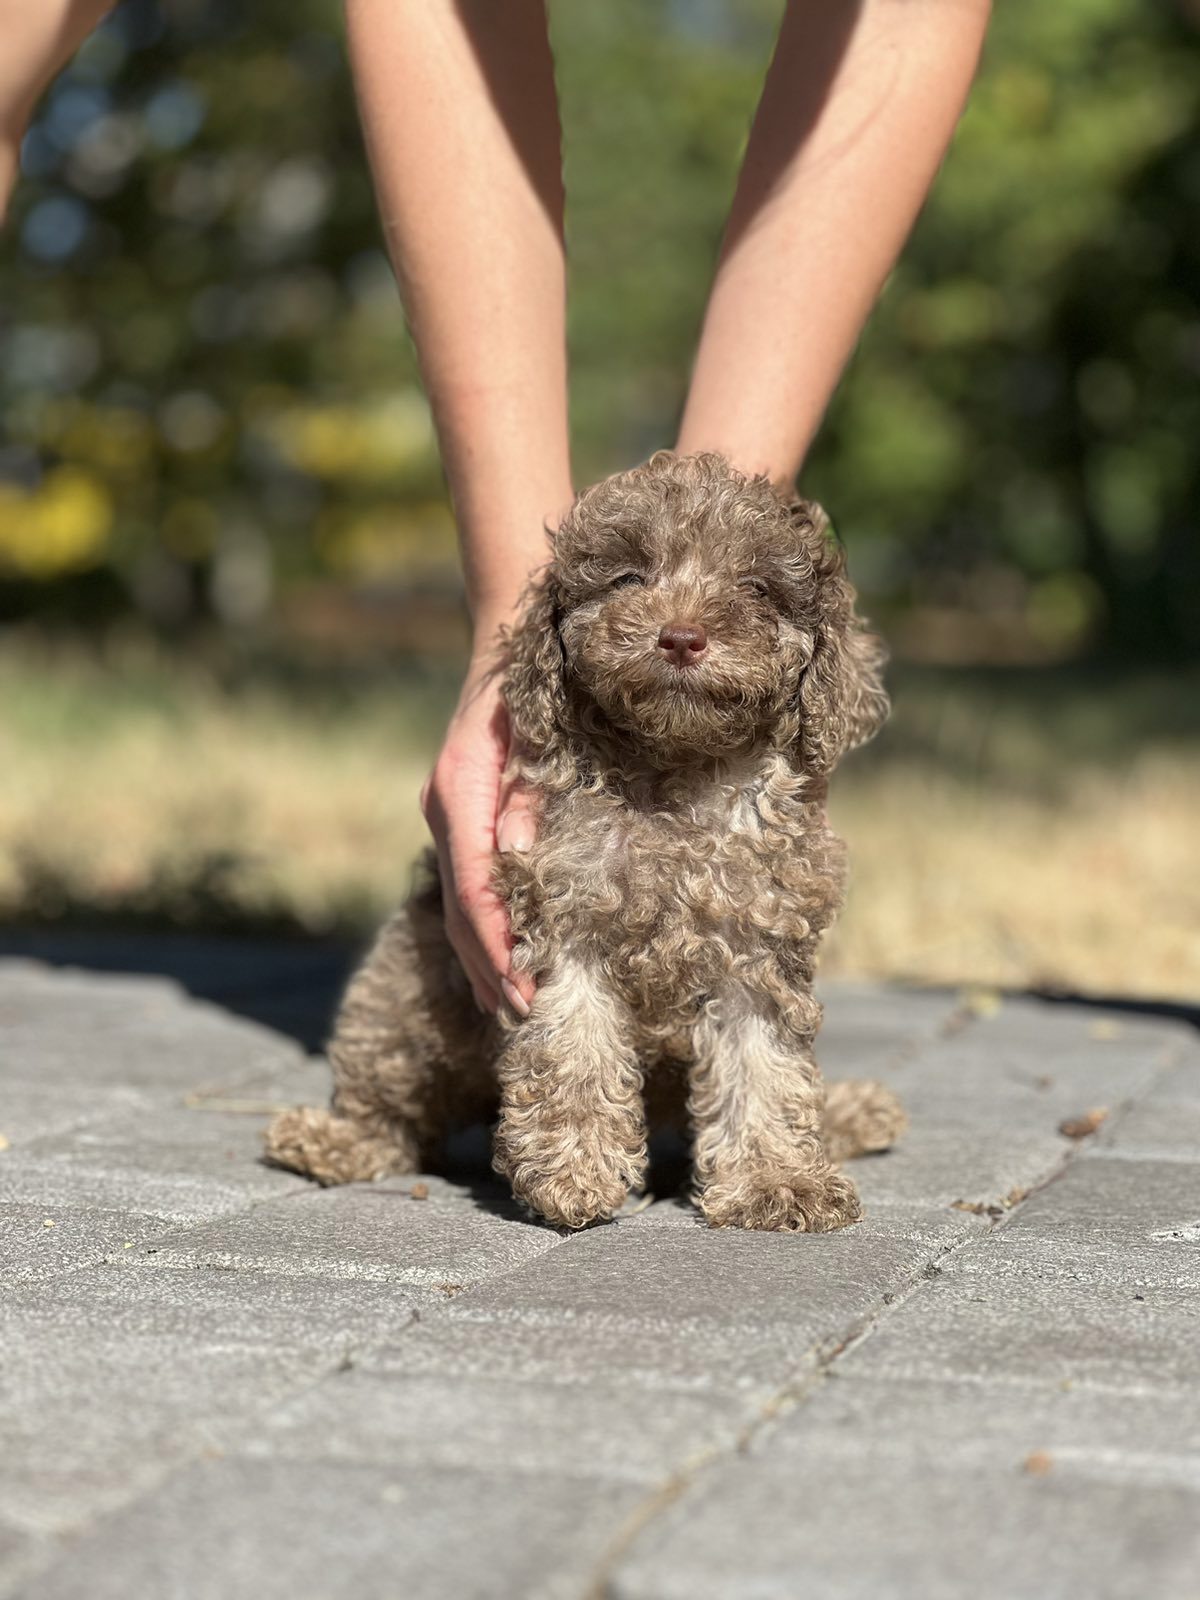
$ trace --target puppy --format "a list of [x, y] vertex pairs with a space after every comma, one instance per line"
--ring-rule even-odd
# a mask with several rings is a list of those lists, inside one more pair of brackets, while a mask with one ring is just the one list
[[494, 1163], [520, 1199], [552, 1224], [576, 1228], [612, 1216], [645, 1176], [647, 1116], [691, 1121], [696, 1201], [710, 1225], [823, 1232], [859, 1218], [857, 1191], [835, 1162], [891, 1143], [905, 1122], [897, 1101], [878, 1084], [837, 1084], [826, 1098], [812, 1048], [822, 1012], [811, 991], [818, 941], [843, 899], [844, 850], [824, 819], [828, 777], [844, 753], [873, 735], [887, 716], [880, 644], [857, 619], [841, 553], [816, 506], [785, 501], [764, 478], [745, 478], [714, 453], [681, 458], [665, 452], [582, 493], [554, 537], [553, 558], [506, 642], [504, 692], [511, 723], [513, 769], [541, 798], [536, 842], [530, 851], [498, 858], [497, 881], [510, 911], [517, 965], [537, 979], [529, 1017], [480, 1018], [445, 934], [436, 871], [388, 923], [347, 991], [328, 1052], [335, 1073], [332, 1109], [287, 1111], [267, 1131], [268, 1158], [329, 1184], [427, 1168], [448, 1128], [497, 1116]]

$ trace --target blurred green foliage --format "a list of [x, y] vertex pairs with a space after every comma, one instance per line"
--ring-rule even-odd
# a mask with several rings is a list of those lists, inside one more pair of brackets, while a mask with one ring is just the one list
[[[30, 131], [3, 251], [0, 302], [0, 617], [59, 609], [92, 621], [134, 607], [163, 625], [214, 613], [230, 625], [255, 625], [276, 594], [319, 579], [453, 586], [453, 536], [431, 432], [379, 237], [334, 0], [125, 0], [48, 94]], [[981, 79], [937, 188], [855, 358], [805, 476], [847, 537], [856, 571], [903, 648], [930, 657], [1034, 659], [1091, 650], [1170, 658], [1197, 653], [1200, 627], [1200, 9], [1194, 0], [1005, 0], [997, 7]], [[777, 0], [554, 0], [552, 17], [563, 99], [572, 275], [573, 417], [581, 478], [609, 470], [670, 442], [723, 221], [779, 10]]]

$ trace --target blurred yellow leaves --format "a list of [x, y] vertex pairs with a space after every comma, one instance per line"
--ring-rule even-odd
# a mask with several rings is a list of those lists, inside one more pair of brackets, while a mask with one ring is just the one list
[[263, 417], [260, 427], [270, 444], [290, 465], [323, 480], [386, 481], [431, 463], [436, 449], [427, 405], [416, 390], [406, 390], [381, 401], [358, 405], [334, 404], [283, 407]]
[[77, 466], [61, 466], [47, 473], [38, 487], [29, 491], [10, 485], [0, 485], [0, 562], [25, 576], [42, 579], [91, 565], [103, 555], [113, 528], [114, 510], [112, 499], [101, 480]]
[[455, 557], [454, 524], [447, 505], [437, 502], [416, 506], [374, 506], [348, 514], [331, 514], [318, 525], [317, 546], [324, 563], [337, 575], [361, 579], [383, 579], [400, 574], [409, 580], [423, 573], [454, 570]]

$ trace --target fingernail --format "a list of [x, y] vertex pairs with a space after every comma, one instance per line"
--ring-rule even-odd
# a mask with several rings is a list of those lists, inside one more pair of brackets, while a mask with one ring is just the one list
[[532, 821], [527, 814], [520, 812], [506, 812], [501, 817], [497, 826], [497, 847], [502, 852], [526, 852], [531, 849], [534, 841], [534, 830]]
[[530, 1010], [529, 1004], [508, 978], [501, 978], [501, 988], [508, 1003], [521, 1017], [528, 1017]]

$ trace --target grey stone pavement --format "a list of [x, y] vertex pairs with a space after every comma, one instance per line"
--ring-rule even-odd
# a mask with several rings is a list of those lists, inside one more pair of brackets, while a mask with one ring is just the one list
[[572, 1238], [525, 1220], [466, 1149], [453, 1176], [323, 1191], [257, 1162], [258, 1135], [271, 1107], [325, 1097], [326, 1070], [305, 1053], [331, 972], [303, 951], [258, 961], [230, 953], [201, 1001], [168, 978], [99, 973], [19, 959], [0, 960], [0, 1595], [40, 1600], [385, 1600], [692, 1600], [1187, 1596], [1200, 1595], [1200, 1048], [1183, 1021], [1022, 999], [971, 1005], [950, 994], [830, 987], [822, 1055], [830, 1076], [879, 1075], [904, 1095], [913, 1127], [895, 1152], [856, 1164], [869, 1218], [849, 1231], [815, 1238], [708, 1231], [679, 1198], [662, 1199]]

